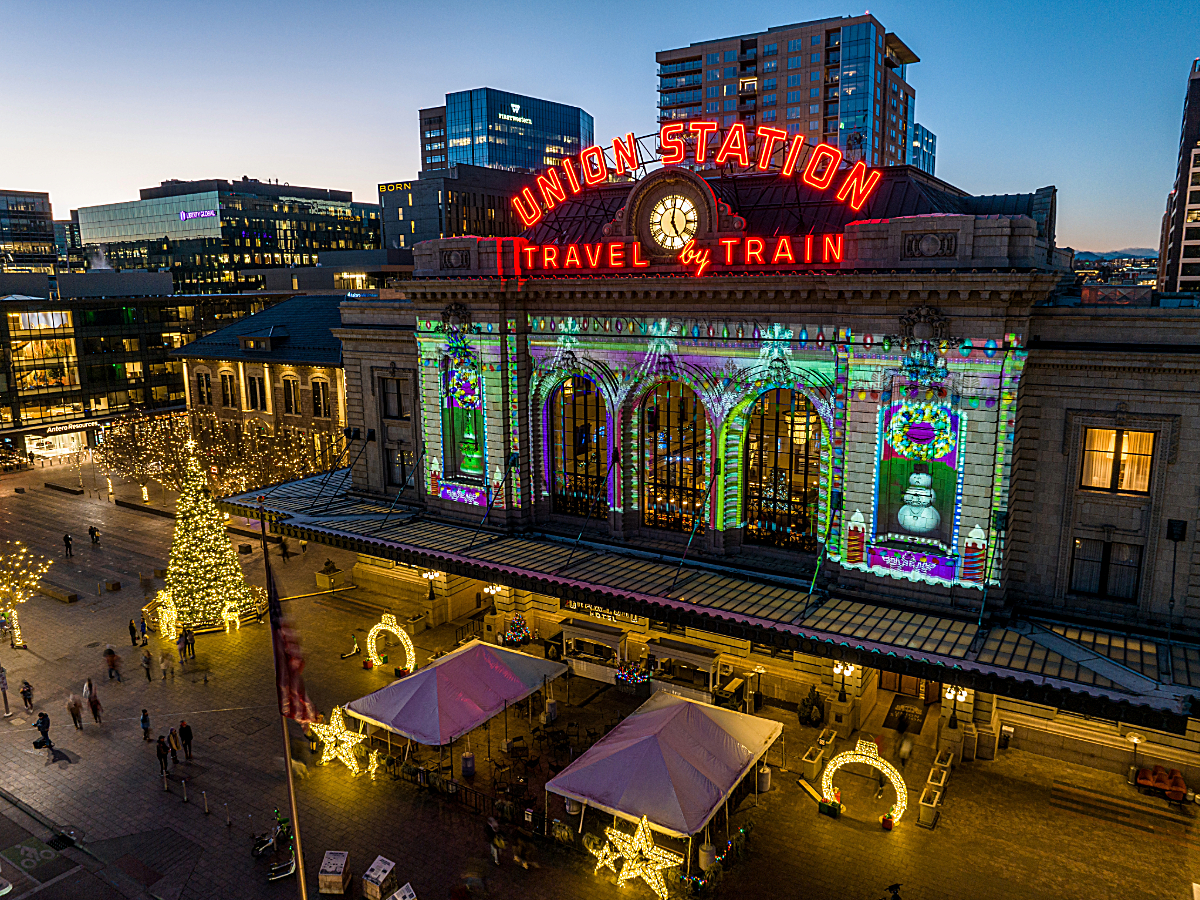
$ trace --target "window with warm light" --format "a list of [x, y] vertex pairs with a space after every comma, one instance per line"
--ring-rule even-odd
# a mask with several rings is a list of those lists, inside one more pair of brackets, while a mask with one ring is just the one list
[[1081, 488], [1114, 492], [1148, 493], [1154, 440], [1154, 432], [1127, 431], [1120, 429], [1087, 428], [1085, 434], [1081, 475]]

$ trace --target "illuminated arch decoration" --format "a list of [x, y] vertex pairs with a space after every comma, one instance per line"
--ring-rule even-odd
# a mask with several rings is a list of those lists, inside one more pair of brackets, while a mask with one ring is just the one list
[[405, 666], [411, 674], [415, 669], [415, 649], [410, 637], [398, 624], [394, 615], [390, 613], [384, 613], [380, 622], [373, 626], [367, 637], [367, 650], [370, 658], [374, 666], [382, 666], [384, 663], [376, 648], [376, 639], [381, 632], [387, 632], [395, 636], [404, 648], [406, 656]]
[[874, 742], [859, 739], [855, 751], [847, 751], [834, 756], [827, 765], [822, 776], [821, 791], [824, 798], [833, 798], [833, 777], [842, 766], [855, 763], [863, 763], [873, 767], [885, 775], [890, 781], [896, 793], [896, 801], [892, 817], [895, 824], [899, 822], [907, 807], [907, 787], [897, 769], [879, 755], [877, 746]]

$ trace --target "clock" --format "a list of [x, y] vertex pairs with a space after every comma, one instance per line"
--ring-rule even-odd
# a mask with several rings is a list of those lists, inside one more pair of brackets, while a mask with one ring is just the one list
[[695, 204], [690, 198], [681, 194], [671, 194], [658, 199], [651, 208], [648, 224], [651, 238], [661, 247], [667, 250], [678, 250], [694, 237], [697, 231], [699, 218]]

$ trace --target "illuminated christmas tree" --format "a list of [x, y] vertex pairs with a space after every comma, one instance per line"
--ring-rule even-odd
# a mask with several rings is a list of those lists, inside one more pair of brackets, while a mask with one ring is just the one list
[[[160, 633], [169, 639], [178, 627], [188, 626], [194, 629], [228, 627], [229, 621], [254, 613], [265, 593], [261, 589], [248, 585], [226, 531], [223, 519], [207, 489], [204, 473], [193, 451], [189, 456], [187, 476], [176, 504], [176, 522], [165, 588], [157, 597], [158, 608], [165, 614], [160, 616]], [[194, 451], [194, 442], [188, 441], [189, 449]]]
[[525, 621], [522, 614], [515, 614], [503, 636], [504, 643], [510, 645], [521, 645], [531, 641], [531, 634]]

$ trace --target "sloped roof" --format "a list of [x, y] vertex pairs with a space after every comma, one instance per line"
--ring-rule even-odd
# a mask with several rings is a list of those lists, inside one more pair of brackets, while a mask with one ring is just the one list
[[[344, 295], [305, 295], [290, 298], [190, 343], [172, 352], [175, 357], [302, 364], [321, 366], [341, 366], [341, 341], [331, 333], [341, 324], [339, 306], [345, 299]], [[241, 337], [270, 338], [271, 350], [244, 350], [241, 345]]]

